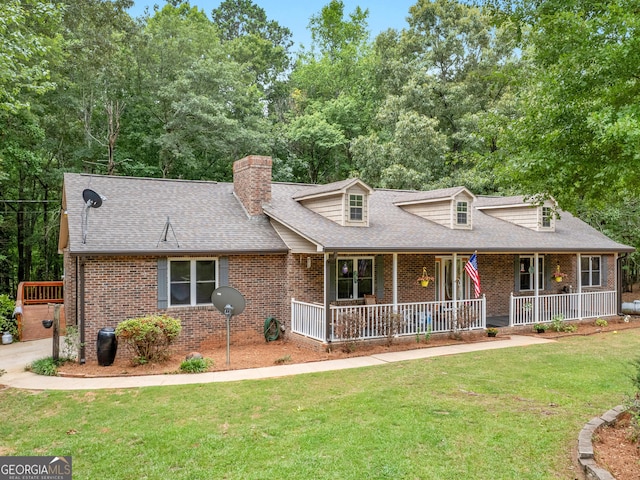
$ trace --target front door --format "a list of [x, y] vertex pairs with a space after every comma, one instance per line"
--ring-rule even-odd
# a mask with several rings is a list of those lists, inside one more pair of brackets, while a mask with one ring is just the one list
[[[436, 300], [441, 301], [449, 301], [454, 299], [454, 283], [453, 260], [453, 256], [445, 256], [443, 257], [436, 257], [435, 266], [436, 290]], [[456, 295], [458, 300], [470, 298], [471, 287], [471, 283], [469, 278], [464, 271], [464, 267], [469, 258], [458, 256], [456, 259]]]

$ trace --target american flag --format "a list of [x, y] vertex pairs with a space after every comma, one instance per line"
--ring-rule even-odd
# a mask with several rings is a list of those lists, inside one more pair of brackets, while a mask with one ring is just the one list
[[474, 284], [474, 288], [475, 298], [479, 297], [481, 293], [481, 289], [480, 278], [478, 270], [477, 256], [475, 252], [469, 259], [464, 268], [467, 273], [472, 280]]

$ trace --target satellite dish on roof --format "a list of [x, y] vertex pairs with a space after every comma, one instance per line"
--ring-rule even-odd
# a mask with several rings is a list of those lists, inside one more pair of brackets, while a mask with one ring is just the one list
[[227, 353], [226, 362], [228, 366], [230, 363], [230, 322], [231, 318], [234, 314], [239, 315], [244, 311], [246, 304], [245, 298], [243, 296], [238, 290], [228, 286], [221, 286], [214, 290], [212, 294], [212, 302], [217, 309], [226, 316], [227, 336]]
[[102, 203], [106, 198], [94, 191], [90, 189], [85, 189], [82, 194], [83, 199], [85, 203], [85, 206], [82, 218], [82, 243], [85, 245], [88, 232], [88, 213], [90, 208], [99, 208], [102, 204]]
[[104, 198], [96, 192], [90, 189], [85, 189], [82, 194], [84, 200], [87, 207], [95, 208], [99, 208], [102, 204]]

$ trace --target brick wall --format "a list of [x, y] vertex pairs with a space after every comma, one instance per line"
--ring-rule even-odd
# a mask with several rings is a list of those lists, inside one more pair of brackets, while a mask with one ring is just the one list
[[272, 162], [271, 157], [263, 156], [248, 156], [233, 163], [233, 174], [234, 192], [241, 202], [249, 215], [254, 216], [262, 213], [262, 203], [271, 201], [271, 184]]
[[[180, 349], [197, 350], [204, 346], [224, 346], [226, 342], [226, 317], [213, 306], [175, 307], [162, 310], [157, 309], [157, 257], [84, 257], [85, 267], [85, 321], [86, 359], [95, 359], [97, 332], [104, 327], [116, 327], [122, 320], [158, 313], [163, 313], [181, 319], [182, 332], [175, 346]], [[272, 316], [288, 319], [289, 315], [286, 291], [286, 255], [260, 255], [256, 256], [236, 255], [229, 257], [229, 285], [238, 290], [244, 295], [247, 303], [245, 311], [240, 315], [232, 317], [231, 330], [231, 341], [235, 344], [251, 343], [264, 340], [263, 329], [265, 317]], [[65, 301], [65, 307], [75, 311], [73, 303]], [[126, 355], [122, 347], [117, 355]], [[70, 278], [66, 286], [72, 286]]]

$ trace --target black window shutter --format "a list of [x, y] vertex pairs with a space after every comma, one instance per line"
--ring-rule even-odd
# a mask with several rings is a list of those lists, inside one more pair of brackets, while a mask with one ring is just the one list
[[168, 308], [168, 258], [159, 258], [157, 262], [157, 303], [158, 309], [164, 309]]
[[601, 256], [600, 259], [601, 264], [600, 265], [601, 272], [600, 283], [601, 286], [606, 286], [608, 285], [607, 276], [607, 256]]
[[519, 285], [520, 287], [520, 259], [519, 255], [515, 255], [514, 258], [514, 292], [519, 292], [520, 290]]

